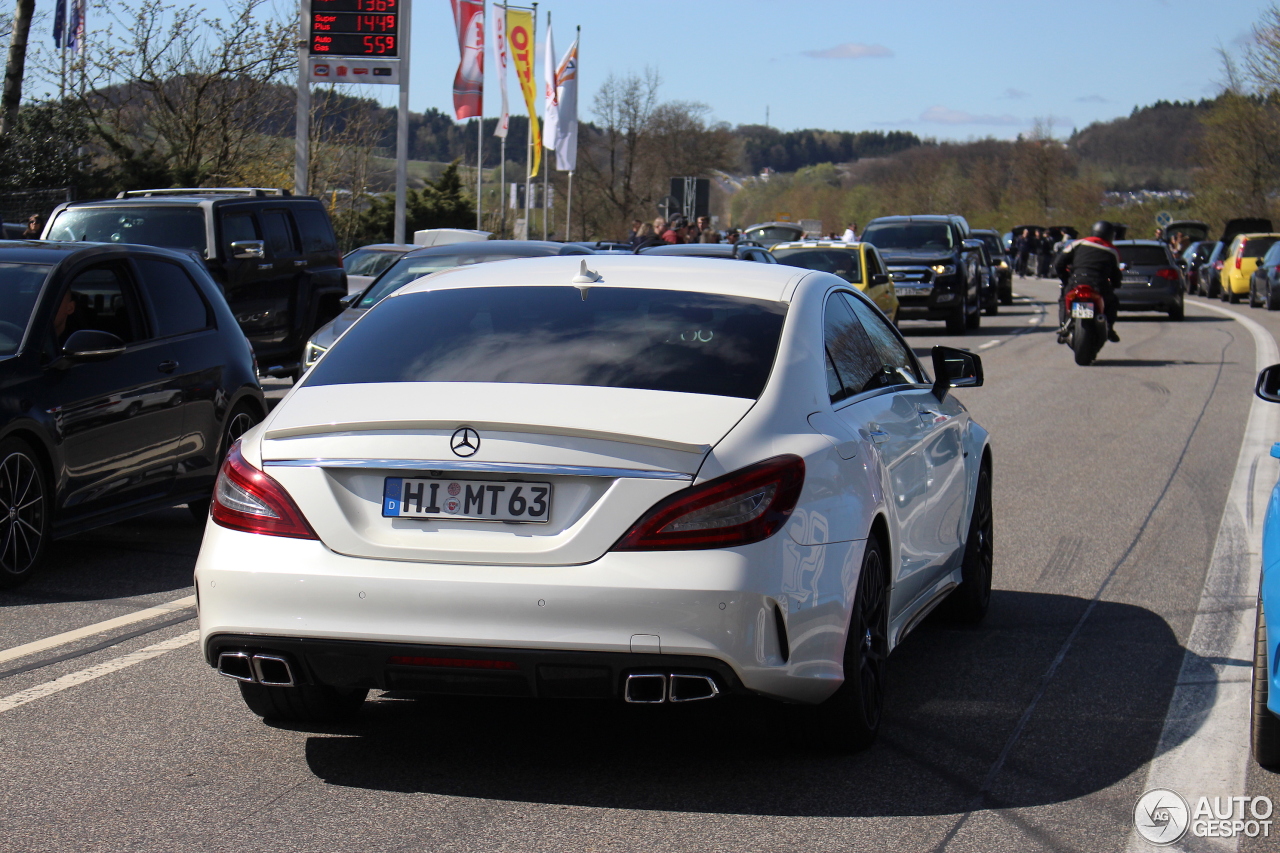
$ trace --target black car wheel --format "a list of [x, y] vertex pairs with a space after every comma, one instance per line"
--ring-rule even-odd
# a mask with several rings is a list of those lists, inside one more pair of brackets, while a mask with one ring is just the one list
[[1260, 599], [1257, 608], [1255, 635], [1255, 653], [1252, 672], [1251, 713], [1251, 748], [1255, 759], [1261, 766], [1271, 769], [1280, 768], [1280, 720], [1268, 708], [1269, 687], [1267, 661], [1267, 631], [1263, 606]]
[[1276, 297], [1276, 290], [1271, 286], [1269, 278], [1264, 303], [1267, 310], [1272, 311], [1280, 309], [1280, 301]]
[[[246, 432], [262, 420], [250, 406], [242, 404], [235, 408], [227, 418], [218, 452], [216, 471], [220, 470], [224, 459], [233, 444]], [[194, 518], [200, 523], [204, 523], [209, 512], [211, 499], [204, 498], [188, 503], [188, 507]]]
[[823, 718], [821, 727], [834, 747], [842, 751], [858, 751], [870, 746], [877, 736], [882, 717], [886, 688], [888, 645], [888, 588], [881, 545], [874, 536], [867, 541], [850, 621], [843, 661], [844, 680], [837, 692], [815, 709]]
[[980, 290], [978, 298], [972, 307], [972, 311], [965, 314], [965, 326], [967, 330], [975, 330], [980, 328], [982, 313], [982, 298]]
[[961, 302], [954, 314], [946, 319], [946, 330], [948, 334], [955, 335], [961, 335], [965, 334], [968, 322], [968, 309], [965, 294], [961, 294]]
[[1008, 306], [1013, 304], [1012, 283], [1010, 279], [1001, 289], [999, 302], [1003, 305]]
[[1170, 319], [1174, 321], [1183, 321], [1185, 316], [1185, 305], [1183, 297], [1180, 296], [1176, 304], [1171, 308], [1167, 312]]
[[962, 582], [951, 594], [947, 602], [951, 615], [959, 621], [976, 624], [985, 617], [990, 603], [994, 558], [992, 485], [990, 468], [984, 464], [980, 471], [974, 498], [971, 520], [962, 566]]
[[46, 475], [30, 447], [20, 439], [10, 439], [0, 443], [0, 588], [12, 587], [24, 582], [39, 569], [48, 544], [52, 494]]

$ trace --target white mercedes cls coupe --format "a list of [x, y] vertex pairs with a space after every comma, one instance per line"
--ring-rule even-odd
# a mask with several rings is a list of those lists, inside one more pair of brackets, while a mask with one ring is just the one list
[[987, 434], [948, 389], [982, 384], [981, 362], [973, 353], [935, 346], [931, 379], [897, 331], [864, 295], [834, 275], [790, 267], [678, 258], [601, 256], [537, 258], [444, 271], [404, 287], [355, 322], [267, 418], [234, 446], [221, 472], [196, 571], [202, 649], [209, 664], [236, 681], [250, 710], [270, 719], [319, 720], [353, 713], [371, 689], [476, 695], [619, 699], [634, 703], [681, 703], [749, 693], [814, 707], [834, 743], [853, 749], [870, 743], [880, 724], [887, 654], [943, 599], [955, 618], [979, 621], [989, 605], [992, 563], [991, 460]]

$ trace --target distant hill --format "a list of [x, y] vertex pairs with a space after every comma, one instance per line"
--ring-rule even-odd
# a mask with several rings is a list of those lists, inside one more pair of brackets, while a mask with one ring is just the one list
[[1129, 116], [1106, 122], [1095, 123], [1073, 133], [1068, 142], [1083, 166], [1094, 171], [1108, 190], [1122, 191], [1144, 189], [1158, 190], [1189, 189], [1193, 183], [1191, 172], [1198, 167], [1197, 150], [1203, 132], [1199, 119], [1211, 109], [1216, 101], [1202, 100], [1198, 102], [1175, 102], [1159, 101], [1149, 106], [1135, 108]]

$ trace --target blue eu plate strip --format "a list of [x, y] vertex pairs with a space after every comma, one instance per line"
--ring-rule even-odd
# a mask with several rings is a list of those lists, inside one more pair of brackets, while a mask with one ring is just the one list
[[383, 510], [383, 517], [400, 517], [401, 499], [403, 478], [389, 478], [385, 479]]

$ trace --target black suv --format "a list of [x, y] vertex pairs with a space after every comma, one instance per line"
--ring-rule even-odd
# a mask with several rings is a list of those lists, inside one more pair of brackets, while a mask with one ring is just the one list
[[969, 240], [970, 230], [967, 221], [959, 215], [882, 216], [868, 223], [861, 238], [879, 249], [893, 280], [899, 303], [899, 319], [945, 320], [948, 334], [961, 334], [980, 325], [982, 302], [982, 286], [986, 270], [982, 270], [980, 245]]
[[41, 237], [46, 240], [141, 244], [196, 252], [220, 287], [240, 327], [251, 342], [263, 375], [300, 376], [303, 350], [312, 333], [338, 315], [347, 289], [346, 275], [327, 212], [318, 198], [290, 196], [277, 190], [211, 188], [129, 191], [114, 199], [61, 204], [52, 214]]

